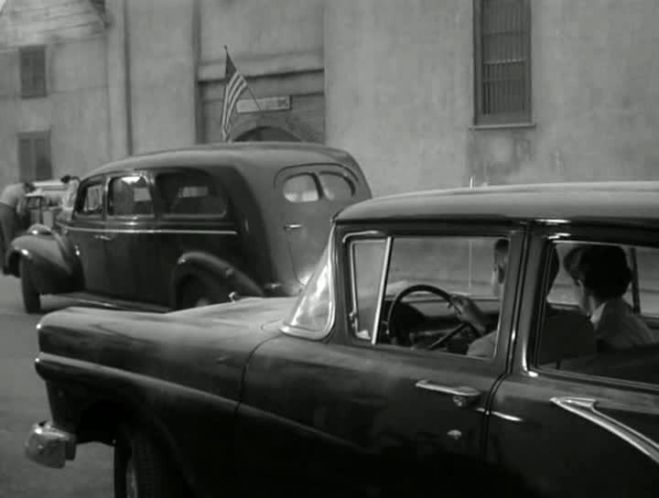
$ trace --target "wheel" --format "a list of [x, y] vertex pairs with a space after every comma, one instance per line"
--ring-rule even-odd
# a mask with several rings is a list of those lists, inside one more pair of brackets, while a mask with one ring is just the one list
[[179, 473], [176, 471], [157, 445], [142, 431], [136, 427], [122, 426], [118, 431], [115, 442], [114, 457], [114, 492], [115, 498], [184, 498], [189, 496], [184, 485]]
[[[409, 332], [400, 327], [399, 322], [396, 318], [404, 299], [409, 295], [418, 292], [427, 292], [436, 295], [450, 305], [452, 301], [452, 297], [450, 293], [438, 287], [424, 284], [417, 284], [408, 287], [399, 292], [391, 303], [386, 321], [390, 337], [394, 338], [399, 345], [408, 346], [412, 345]], [[428, 346], [428, 349], [436, 349], [444, 345], [445, 343], [456, 335], [466, 330], [473, 330], [473, 327], [468, 323], [462, 323], [447, 333], [438, 340]]]
[[23, 258], [21, 258], [19, 271], [20, 275], [22, 297], [25, 311], [28, 313], [37, 313], [41, 311], [41, 306], [40, 295], [35, 287], [30, 273], [30, 269], [27, 261]]
[[220, 284], [209, 279], [191, 278], [184, 283], [180, 292], [179, 305], [179, 309], [183, 309], [204, 306], [212, 304], [225, 302], [229, 301], [229, 293], [225, 287]]

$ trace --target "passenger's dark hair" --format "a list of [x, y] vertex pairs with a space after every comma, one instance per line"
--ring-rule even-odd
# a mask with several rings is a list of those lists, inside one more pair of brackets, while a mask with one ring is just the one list
[[548, 270], [547, 289], [549, 290], [553, 284], [558, 274], [560, 267], [559, 256], [555, 245], [552, 245], [549, 251], [549, 263]]
[[66, 174], [61, 177], [60, 180], [62, 183], [66, 184], [72, 179], [71, 175]]
[[505, 277], [507, 273], [507, 268], [499, 266], [496, 261], [497, 255], [507, 255], [509, 250], [509, 240], [506, 238], [498, 238], [494, 246], [495, 268], [497, 280], [501, 285], [505, 281]]
[[606, 300], [622, 296], [626, 291], [632, 277], [624, 250], [620, 246], [606, 245], [587, 245], [576, 247], [569, 251], [564, 259], [564, 266], [566, 270], [574, 280], [579, 281], [599, 300]]

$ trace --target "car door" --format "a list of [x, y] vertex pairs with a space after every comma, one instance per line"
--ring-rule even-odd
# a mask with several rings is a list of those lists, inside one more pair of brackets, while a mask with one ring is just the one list
[[108, 268], [105, 262], [105, 176], [94, 176], [80, 185], [71, 222], [66, 225], [64, 229], [70, 238], [74, 245], [82, 267], [84, 287], [86, 291], [103, 294], [107, 293], [109, 278]]
[[[488, 458], [494, 463], [513, 470], [542, 496], [659, 497], [659, 336], [656, 331], [659, 304], [656, 299], [659, 283], [656, 270], [659, 266], [659, 248], [656, 235], [650, 232], [595, 228], [563, 228], [559, 231], [539, 228], [534, 238], [522, 296], [520, 322], [520, 342], [516, 345], [514, 370], [497, 389], [491, 412], [506, 415], [491, 418], [488, 436]], [[571, 299], [567, 287], [572, 285], [563, 267], [549, 295], [550, 306], [545, 304], [543, 289], [549, 289], [546, 271], [548, 255], [555, 249], [562, 255], [567, 255], [563, 246], [576, 243], [616, 245], [639, 257], [636, 263], [643, 267], [640, 301], [647, 309], [642, 317], [654, 332], [655, 342], [624, 349], [606, 351], [601, 348], [589, 354], [573, 350], [575, 329], [563, 330], [564, 340], [557, 343], [550, 362], [541, 361], [543, 344], [552, 342], [551, 331], [543, 317], [551, 306], [569, 306]], [[593, 333], [597, 339], [597, 330], [594, 326]]]
[[107, 208], [107, 218], [105, 238], [106, 263], [109, 269], [109, 293], [120, 299], [153, 302], [157, 300], [158, 288], [154, 285], [153, 278], [155, 272], [159, 273], [158, 262], [159, 249], [156, 238], [154, 209], [148, 176], [142, 172], [126, 172], [110, 176], [108, 181]]
[[322, 251], [330, 228], [332, 217], [343, 208], [350, 204], [371, 197], [368, 189], [348, 170], [340, 165], [324, 164], [314, 164], [284, 168], [277, 176], [275, 182], [275, 191], [285, 199], [279, 204], [281, 225], [286, 234], [290, 255], [294, 269], [299, 281], [304, 283], [315, 267], [319, 255]]
[[[255, 486], [273, 482], [295, 492], [312, 491], [314, 495], [343, 495], [369, 493], [373, 496], [423, 496], [444, 491], [473, 491], [486, 481], [475, 481], [472, 476], [488, 474], [481, 464], [489, 393], [505, 369], [508, 333], [511, 324], [513, 299], [490, 300], [489, 307], [497, 318], [500, 347], [487, 358], [467, 356], [459, 333], [450, 349], [431, 351], [421, 342], [413, 346], [392, 344], [385, 336], [386, 306], [392, 302], [388, 292], [398, 277], [443, 286], [445, 291], [474, 291], [474, 295], [488, 295], [495, 235], [491, 230], [486, 237], [443, 237], [437, 232], [416, 237], [367, 232], [342, 236], [338, 245], [342, 263], [334, 280], [347, 291], [323, 294], [322, 283], [333, 280], [319, 271], [311, 279], [289, 323], [288, 333], [264, 344], [255, 352], [246, 372], [246, 386], [238, 413], [237, 448], [239, 466], [256, 475], [268, 477], [249, 482]], [[443, 300], [423, 294], [412, 300], [431, 319], [431, 327], [444, 334], [459, 324]], [[505, 293], [515, 293], [519, 235], [502, 231], [498, 233], [514, 242]], [[410, 310], [398, 326], [410, 326], [418, 319]], [[323, 326], [318, 318], [324, 309], [331, 316]], [[314, 309], [314, 300], [331, 302]], [[322, 334], [323, 327], [332, 333], [326, 339]]]
[[238, 267], [242, 267], [243, 256], [231, 206], [219, 177], [201, 169], [190, 167], [167, 167], [154, 171], [156, 195], [158, 196], [159, 214], [156, 233], [159, 250], [159, 270], [157, 275], [153, 275], [153, 282], [159, 288], [165, 303], [169, 296], [172, 272], [176, 266], [181, 255], [192, 251], [209, 255], [229, 262]]

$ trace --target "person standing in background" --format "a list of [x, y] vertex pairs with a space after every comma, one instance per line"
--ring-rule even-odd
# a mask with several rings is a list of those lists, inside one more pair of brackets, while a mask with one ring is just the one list
[[4, 267], [5, 255], [18, 229], [21, 220], [24, 215], [25, 204], [24, 201], [26, 194], [34, 190], [34, 185], [30, 182], [22, 182], [6, 186], [0, 194], [0, 254], [3, 267]]

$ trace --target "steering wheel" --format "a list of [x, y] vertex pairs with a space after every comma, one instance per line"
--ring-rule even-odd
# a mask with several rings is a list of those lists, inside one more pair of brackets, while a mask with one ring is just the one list
[[[395, 338], [399, 345], [411, 345], [410, 333], [403, 330], [398, 326], [394, 318], [404, 298], [413, 293], [420, 292], [427, 292], [437, 296], [449, 304], [452, 304], [452, 295], [446, 291], [438, 287], [426, 284], [416, 284], [408, 287], [400, 291], [395, 297], [391, 304], [387, 317], [387, 325], [390, 337]], [[435, 349], [440, 347], [453, 337], [462, 331], [468, 328], [474, 330], [470, 323], [464, 322], [428, 346], [428, 349]]]

